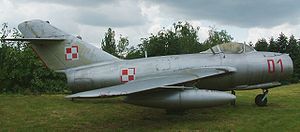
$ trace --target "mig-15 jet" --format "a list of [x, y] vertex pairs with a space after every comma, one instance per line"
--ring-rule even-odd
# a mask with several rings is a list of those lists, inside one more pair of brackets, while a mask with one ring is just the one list
[[[125, 96], [124, 100], [126, 103], [143, 106], [161, 108], [169, 110], [183, 110], [187, 109], [205, 107], [234, 102], [236, 98], [234, 90], [262, 89], [262, 93], [258, 94], [255, 99], [255, 103], [259, 106], [263, 106], [267, 105], [267, 95], [269, 89], [280, 85], [279, 81], [286, 79], [293, 71], [293, 63], [288, 54], [269, 52], [258, 52], [250, 46], [240, 43], [227, 43], [214, 46], [206, 51], [194, 54], [176, 55], [144, 58], [128, 60], [120, 59], [92, 45], [85, 42], [81, 39], [66, 33], [53, 26], [48, 21], [34, 20], [22, 22], [18, 28], [25, 38], [18, 38], [6, 39], [6, 41], [29, 41], [32, 48], [47, 67], [56, 71], [65, 73], [67, 78], [67, 82], [74, 94], [66, 96], [66, 98], [96, 98], [120, 96]], [[225, 91], [232, 91], [230, 93]]]

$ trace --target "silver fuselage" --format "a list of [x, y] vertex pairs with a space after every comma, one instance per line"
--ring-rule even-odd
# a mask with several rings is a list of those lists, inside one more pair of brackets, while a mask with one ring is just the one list
[[194, 84], [197, 88], [204, 89], [223, 90], [242, 89], [252, 85], [278, 81], [285, 79], [293, 72], [293, 64], [289, 55], [285, 54], [270, 52], [248, 52], [250, 53], [232, 54], [226, 54], [222, 53], [214, 54], [203, 53], [182, 55], [177, 55], [157, 57], [151, 57], [147, 58], [100, 63], [73, 68], [66, 71], [69, 86], [71, 87], [73, 92], [85, 91], [87, 90], [105, 87], [122, 84], [121, 77], [121, 68], [135, 68], [135, 79], [142, 78], [146, 78], [150, 76], [162, 74], [166, 75], [170, 73], [185, 69], [198, 69], [215, 66], [228, 66], [235, 67], [237, 71], [229, 75], [223, 76], [211, 77], [199, 80]]

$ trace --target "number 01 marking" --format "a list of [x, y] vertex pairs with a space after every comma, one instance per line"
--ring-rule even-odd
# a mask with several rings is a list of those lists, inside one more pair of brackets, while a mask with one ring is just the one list
[[[276, 66], [275, 63], [274, 59], [269, 59], [267, 60], [268, 66], [268, 73], [274, 73], [276, 68], [274, 67]], [[283, 72], [283, 68], [284, 70], [283, 66], [282, 59], [279, 59], [276, 63], [277, 64], [279, 64], [280, 68], [280, 72]]]

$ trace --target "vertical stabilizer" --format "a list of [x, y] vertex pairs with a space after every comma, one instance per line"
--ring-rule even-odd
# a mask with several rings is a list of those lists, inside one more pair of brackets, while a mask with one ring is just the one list
[[42, 60], [50, 69], [57, 70], [64, 70], [70, 68], [97, 63], [109, 61], [118, 61], [119, 59], [96, 47], [83, 41], [80, 39], [64, 32], [51, 25], [47, 21], [35, 20], [26, 21], [18, 25], [18, 27], [21, 32], [24, 36], [24, 38], [31, 42], [32, 46], [34, 50]]

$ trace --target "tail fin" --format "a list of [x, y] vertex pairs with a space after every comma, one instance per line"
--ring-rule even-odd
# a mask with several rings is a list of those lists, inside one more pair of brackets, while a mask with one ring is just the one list
[[21, 32], [24, 36], [23, 40], [31, 42], [32, 46], [34, 50], [42, 60], [50, 69], [57, 70], [64, 70], [69, 68], [81, 66], [96, 63], [108, 61], [118, 61], [119, 59], [105, 52], [94, 46], [87, 43], [76, 37], [70, 35], [64, 32], [49, 24], [49, 22], [38, 20], [33, 20], [31, 21], [26, 21], [18, 25], [18, 27]]

